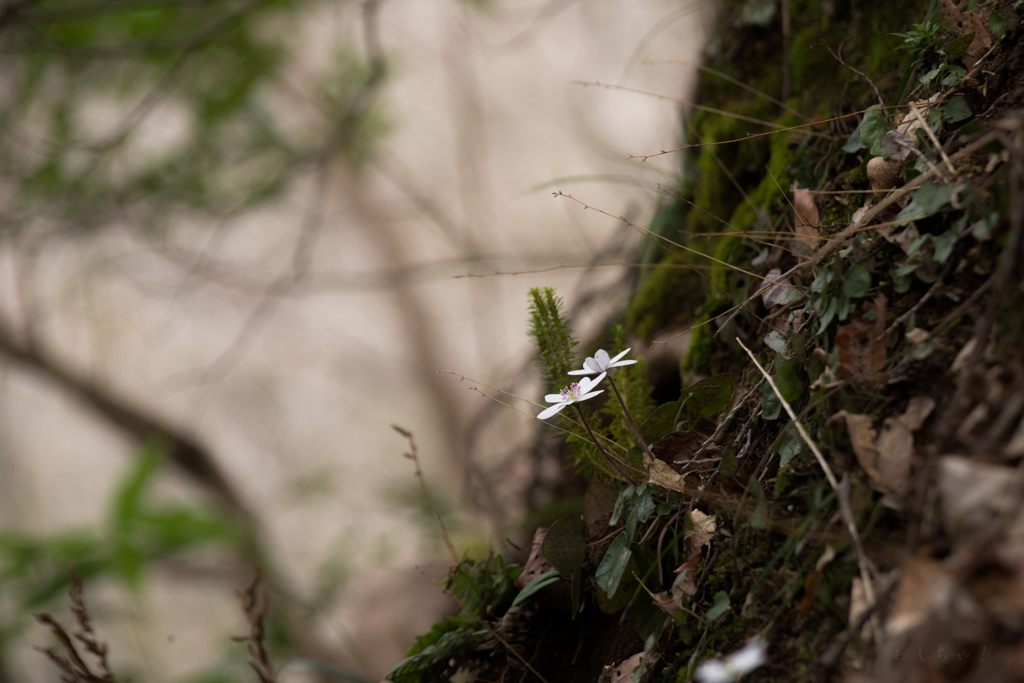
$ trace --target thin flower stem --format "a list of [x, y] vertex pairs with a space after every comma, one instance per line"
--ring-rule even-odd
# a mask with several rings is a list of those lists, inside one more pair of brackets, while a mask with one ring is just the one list
[[609, 374], [608, 381], [612, 388], [620, 405], [640, 444], [651, 459], [656, 459], [643, 438], [630, 413], [615, 383]]
[[574, 404], [581, 421], [587, 430], [593, 443], [600, 451], [618, 474], [631, 484], [635, 486], [637, 482], [626, 473], [618, 464], [604, 449], [599, 443], [595, 435], [578, 404]]

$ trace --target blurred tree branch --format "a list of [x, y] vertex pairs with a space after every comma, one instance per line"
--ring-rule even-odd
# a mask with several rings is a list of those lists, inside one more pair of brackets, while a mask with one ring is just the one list
[[89, 378], [41, 347], [38, 342], [24, 342], [4, 321], [0, 321], [0, 352], [12, 363], [22, 365], [40, 374], [57, 385], [117, 429], [140, 443], [155, 438], [163, 439], [168, 445], [168, 458], [198, 484], [215, 495], [222, 506], [245, 521], [252, 521], [252, 515], [208, 449], [196, 439], [146, 411], [140, 406], [118, 397], [112, 390]]

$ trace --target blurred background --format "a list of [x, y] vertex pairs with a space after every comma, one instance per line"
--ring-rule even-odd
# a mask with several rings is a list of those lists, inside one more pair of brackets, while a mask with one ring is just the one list
[[[0, 8], [0, 506], [0, 681], [57, 681], [57, 673], [34, 648], [50, 641], [30, 615], [41, 610], [65, 616], [70, 566], [86, 579], [86, 598], [118, 673], [139, 681], [215, 681], [247, 678], [244, 647], [229, 640], [248, 628], [234, 592], [247, 584], [258, 560], [274, 599], [270, 643], [293, 657], [280, 680], [306, 680], [317, 662], [378, 680], [451, 604], [431, 580], [444, 577], [449, 561], [394, 423], [413, 433], [428, 484], [462, 554], [505, 549], [530, 512], [554, 501], [543, 482], [559, 479], [562, 463], [537, 455], [536, 408], [486, 387], [540, 400], [527, 331], [527, 290], [535, 286], [556, 286], [582, 338], [612, 315], [629, 291], [634, 266], [642, 257], [642, 239], [624, 223], [551, 193], [560, 192], [644, 226], [679, 180], [678, 157], [626, 158], [679, 146], [680, 115], [714, 15], [714, 0], [364, 0], [11, 0]], [[522, 414], [486, 398], [481, 391], [513, 404]]]

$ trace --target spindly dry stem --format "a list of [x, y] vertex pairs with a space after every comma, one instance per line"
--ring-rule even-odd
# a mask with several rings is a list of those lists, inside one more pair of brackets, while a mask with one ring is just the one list
[[581, 421], [591, 438], [591, 440], [617, 473], [632, 485], [636, 486], [636, 481], [630, 477], [608, 453], [604, 449], [599, 443], [595, 435], [578, 404], [574, 404]]

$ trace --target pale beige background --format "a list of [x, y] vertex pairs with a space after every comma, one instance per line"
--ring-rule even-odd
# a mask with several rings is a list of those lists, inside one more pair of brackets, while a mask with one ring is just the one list
[[[317, 637], [346, 657], [347, 633], [362, 641], [369, 676], [380, 676], [444, 605], [443, 597], [410, 567], [441, 556], [409, 509], [397, 509], [387, 493], [416, 486], [403, 442], [387, 425], [395, 422], [415, 431], [428, 479], [439, 496], [459, 502], [468, 458], [485, 467], [504, 466], [506, 489], [493, 492], [506, 518], [463, 514], [463, 529], [483, 544], [500, 541], [498, 526], [515, 520], [516, 466], [501, 460], [534, 426], [529, 418], [505, 410], [469, 452], [459, 433], [487, 402], [466, 383], [435, 371], [446, 368], [502, 388], [512, 388], [528, 355], [526, 292], [533, 285], [555, 285], [571, 304], [581, 291], [620, 281], [621, 270], [568, 271], [485, 279], [453, 279], [452, 275], [586, 263], [611, 244], [610, 261], [630, 259], [639, 240], [625, 225], [550, 194], [556, 189], [644, 225], [660, 200], [658, 183], [672, 184], [677, 158], [668, 155], [642, 164], [625, 156], [668, 148], [678, 141], [678, 106], [669, 100], [573, 84], [578, 80], [616, 83], [685, 100], [692, 82], [692, 69], [643, 60], [699, 61], [712, 2], [655, 0], [589, 0], [585, 2], [490, 2], [481, 10], [458, 0], [386, 0], [381, 9], [381, 36], [392, 70], [381, 105], [392, 126], [377, 162], [360, 177], [334, 172], [325, 203], [323, 231], [307, 281], [273, 310], [229, 374], [208, 379], [210, 365], [233, 343], [257, 296], [189, 274], [182, 253], [206, 252], [256, 282], [267, 282], [287, 265], [300, 222], [314, 197], [312, 176], [299, 180], [282, 201], [211, 236], [216, 226], [182, 223], [159, 245], [138, 240], [127, 225], [96, 238], [47, 246], [31, 284], [44, 317], [43, 336], [53, 352], [111, 385], [116, 391], [204, 438], [252, 509], [258, 510], [268, 546], [299, 594], [311, 595], [325, 566], [343, 567], [350, 579], [339, 602], [312, 619]], [[128, 466], [133, 447], [48, 383], [18, 367], [0, 364], [0, 525], [39, 534], [103, 522], [109, 492]], [[115, 585], [96, 589], [94, 596], [117, 663], [134, 666], [147, 681], [170, 681], [199, 672], [223, 655], [229, 634], [243, 631], [231, 590], [239, 572], [198, 580], [183, 568], [169, 567], [150, 579], [138, 604]], [[327, 65], [337, 37], [359, 41], [358, 4], [340, 3], [316, 11], [295, 29], [298, 52], [289, 91], [266, 92], [265, 105], [288, 115], [295, 135], [314, 135], [321, 123], [302, 100], [303, 84]], [[155, 111], [139, 155], [160, 155], [185, 123], [170, 103]], [[0, 291], [5, 315], [16, 320], [13, 253], [0, 254]], [[16, 663], [19, 681], [55, 678], [27, 646]], [[589, 330], [616, 305], [624, 290], [612, 288], [577, 324]], [[401, 286], [373, 284], [372, 274], [432, 262]], [[198, 493], [173, 472], [161, 480], [161, 496], [194, 498]], [[99, 102], [79, 114], [101, 126], [112, 105]], [[538, 383], [519, 381], [516, 391], [537, 399]], [[34, 629], [25, 645], [46, 640]]]

